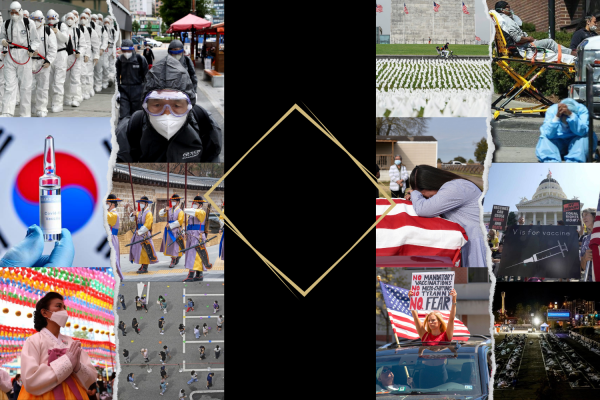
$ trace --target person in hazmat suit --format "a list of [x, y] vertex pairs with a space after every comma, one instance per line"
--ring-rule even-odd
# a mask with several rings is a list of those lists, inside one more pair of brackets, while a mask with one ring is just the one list
[[[572, 99], [562, 99], [560, 103], [550, 106], [546, 112], [544, 122], [540, 129], [541, 133], [536, 148], [536, 156], [540, 162], [560, 162], [564, 159], [565, 162], [592, 162], [588, 159], [589, 151], [589, 140], [588, 136], [589, 122], [589, 115], [586, 107]], [[597, 138], [595, 133], [593, 133], [593, 151], [597, 146]]]
[[134, 112], [142, 109], [142, 94], [143, 86], [148, 69], [147, 60], [136, 52], [132, 41], [128, 39], [123, 39], [121, 48], [122, 54], [117, 58], [116, 65], [116, 78], [118, 83], [120, 112], [119, 113], [119, 121], [126, 117], [130, 117]]
[[85, 59], [84, 55], [88, 47], [84, 36], [75, 23], [76, 18], [71, 12], [66, 14], [65, 19], [68, 29], [69, 42], [67, 52], [69, 55], [67, 59], [67, 68], [65, 82], [65, 88], [64, 105], [75, 107], [79, 106], [80, 102], [77, 98], [77, 89], [80, 84], [80, 76]]
[[108, 47], [108, 32], [106, 28], [103, 24], [103, 20], [101, 15], [92, 14], [91, 19], [90, 25], [95, 29], [100, 39], [100, 43], [99, 58], [98, 62], [94, 65], [94, 91], [97, 93], [102, 90], [103, 78], [102, 72], [105, 64], [107, 55], [106, 51]]
[[100, 39], [99, 38], [96, 31], [89, 26], [89, 15], [85, 12], [81, 14], [79, 21], [79, 28], [83, 33], [89, 46], [85, 54], [85, 61], [82, 67], [81, 78], [81, 95], [85, 101], [95, 94], [93, 90], [93, 74], [95, 63], [97, 63], [99, 58]]
[[194, 92], [196, 92], [198, 82], [195, 70], [194, 64], [190, 58], [184, 54], [183, 43], [178, 40], [173, 40], [169, 45], [168, 50], [168, 54], [172, 56], [179, 61], [182, 65], [188, 72], [194, 88]]
[[36, 56], [41, 43], [36, 30], [30, 20], [23, 18], [23, 11], [20, 3], [13, 1], [10, 5], [10, 20], [3, 23], [0, 29], [0, 39], [4, 47], [8, 47], [3, 69], [5, 84], [5, 90], [2, 108], [2, 117], [12, 117], [16, 106], [17, 96], [17, 89], [21, 92], [20, 111], [20, 117], [31, 117], [31, 102], [32, 66], [31, 57]]
[[32, 109], [32, 113], [39, 117], [46, 117], [48, 112], [47, 108], [50, 79], [51, 65], [55, 61], [57, 54], [57, 41], [56, 36], [50, 27], [44, 25], [44, 15], [39, 9], [32, 13], [31, 18], [35, 25], [37, 33], [42, 43], [38, 51], [39, 55], [32, 57], [33, 62]]
[[129, 118], [122, 118], [116, 129], [116, 135], [119, 146], [117, 160], [125, 162], [214, 162], [221, 150], [221, 130], [208, 112], [196, 104], [194, 88], [188, 73], [175, 58], [167, 56], [156, 62], [148, 72], [143, 90], [142, 111], [137, 111]]
[[55, 60], [50, 66], [49, 81], [49, 96], [50, 112], [57, 113], [63, 111], [64, 90], [67, 66], [67, 45], [69, 41], [69, 36], [67, 24], [60, 21], [59, 16], [53, 9], [49, 9], [46, 15], [46, 20], [48, 27], [52, 30], [56, 37], [57, 45], [57, 52]]

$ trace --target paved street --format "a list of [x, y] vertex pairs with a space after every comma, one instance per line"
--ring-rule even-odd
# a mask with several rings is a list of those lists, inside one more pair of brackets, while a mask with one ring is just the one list
[[[184, 389], [188, 399], [197, 400], [224, 399], [224, 345], [225, 323], [221, 333], [216, 333], [216, 316], [221, 315], [225, 317], [224, 302], [224, 286], [220, 283], [185, 284], [181, 283], [155, 282], [145, 280], [141, 282], [127, 282], [121, 284], [119, 292], [125, 295], [126, 311], [118, 303], [118, 321], [123, 320], [126, 325], [126, 338], [118, 329], [118, 348], [120, 368], [119, 374], [118, 397], [129, 400], [156, 399], [159, 395], [160, 372], [161, 364], [159, 353], [166, 344], [169, 348], [172, 357], [165, 362], [168, 386], [164, 398], [176, 399], [180, 389]], [[148, 295], [148, 314], [143, 310], [137, 311], [135, 307], [135, 295]], [[195, 338], [193, 331], [195, 324], [201, 327], [205, 322], [210, 329], [206, 337]], [[159, 295], [164, 296], [167, 301], [167, 314], [162, 312], [156, 302]], [[195, 304], [195, 310], [187, 313], [183, 305], [191, 297]], [[206, 377], [210, 371], [214, 372], [213, 385], [210, 389], [206, 390]], [[161, 335], [158, 326], [158, 321], [163, 315], [166, 321], [165, 334]], [[135, 390], [126, 380], [128, 373], [134, 373], [135, 382], [139, 389]], [[198, 349], [200, 345], [205, 346], [207, 355], [205, 360], [199, 360]], [[136, 334], [131, 327], [133, 317], [138, 319], [140, 334]], [[192, 369], [197, 372], [199, 381], [188, 385]], [[126, 364], [122, 355], [123, 348], [130, 352], [131, 364]], [[140, 351], [143, 347], [148, 349], [149, 365], [147, 365]], [[186, 326], [186, 332], [183, 338], [179, 335], [178, 326], [182, 323]], [[218, 359], [215, 359], [214, 349], [217, 344], [223, 349]], [[221, 307], [217, 314], [213, 314], [213, 303], [216, 299]]]
[[[125, 281], [138, 281], [142, 279], [150, 281], [156, 281], [181, 282], [188, 276], [188, 271], [185, 267], [185, 255], [181, 257], [180, 262], [172, 269], [169, 268], [171, 258], [157, 251], [158, 263], [149, 265], [149, 272], [145, 274], [137, 274], [136, 271], [140, 268], [140, 264], [132, 264], [129, 260], [129, 253], [121, 254], [120, 258], [122, 271]], [[209, 256], [209, 261], [213, 264], [213, 268], [209, 271], [204, 271], [204, 282], [224, 282], [224, 262], [218, 258], [218, 250], [219, 246], [211, 246], [207, 248]]]
[[[535, 154], [535, 150], [540, 134], [540, 128], [544, 120], [544, 115], [537, 114], [522, 114], [518, 115], [501, 112], [497, 120], [492, 120], [492, 134], [496, 148], [494, 153], [493, 162], [539, 162]], [[530, 107], [534, 104], [520, 101], [514, 101], [508, 104], [511, 107]], [[594, 120], [594, 128], [596, 132], [600, 132], [600, 120]], [[494, 93], [493, 100], [497, 99], [500, 96]]]

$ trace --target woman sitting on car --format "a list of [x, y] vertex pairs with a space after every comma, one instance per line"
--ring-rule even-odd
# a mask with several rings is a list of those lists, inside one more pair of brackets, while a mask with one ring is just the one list
[[[422, 323], [416, 310], [411, 310], [412, 313], [417, 333], [423, 342], [451, 342], [453, 337], [454, 327], [454, 320], [456, 313], [456, 302], [457, 294], [454, 288], [450, 292], [450, 296], [453, 298], [447, 325], [441, 314], [437, 311], [430, 312]], [[409, 297], [413, 297], [414, 293], [411, 289], [409, 292]]]

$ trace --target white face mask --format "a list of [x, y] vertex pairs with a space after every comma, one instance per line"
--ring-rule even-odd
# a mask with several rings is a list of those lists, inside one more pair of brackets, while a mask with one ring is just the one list
[[73, 24], [73, 20], [70, 19], [69, 18], [66, 22], [69, 27], [71, 27]]
[[174, 57], [174, 58], [178, 60], [180, 60], [182, 58], [183, 54], [177, 54], [172, 56]]
[[192, 206], [192, 208], [197, 209], [198, 209], [200, 205], [198, 204], [200, 203], [193, 203]]
[[19, 15], [12, 15], [11, 13], [11, 19], [16, 22], [19, 18]]
[[105, 23], [104, 25], [107, 29], [108, 27], [109, 29], [110, 25], [109, 23]]
[[42, 26], [42, 22], [40, 21], [35, 21], [36, 28], [40, 28]]
[[177, 117], [171, 114], [165, 114], [158, 116], [153, 116], [148, 114], [149, 118], [151, 124], [158, 133], [169, 140], [178, 132], [188, 119], [185, 117]]
[[108, 210], [109, 210], [111, 206], [111, 204], [106, 204], [105, 206], [107, 211]]
[[145, 207], [145, 203], [140, 203], [140, 208], [142, 211]]
[[54, 322], [58, 324], [61, 327], [65, 327], [67, 321], [69, 317], [67, 312], [66, 310], [62, 310], [62, 311], [53, 312], [50, 318], [49, 319]]
[[130, 59], [132, 55], [132, 52], [123, 52], [123, 54], [126, 59]]

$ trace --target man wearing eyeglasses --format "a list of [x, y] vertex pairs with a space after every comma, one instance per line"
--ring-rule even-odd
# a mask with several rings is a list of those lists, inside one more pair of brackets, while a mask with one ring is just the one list
[[384, 366], [378, 369], [376, 373], [376, 378], [379, 384], [380, 388], [375, 388], [378, 390], [399, 390], [400, 386], [394, 383], [394, 375], [390, 367]]

